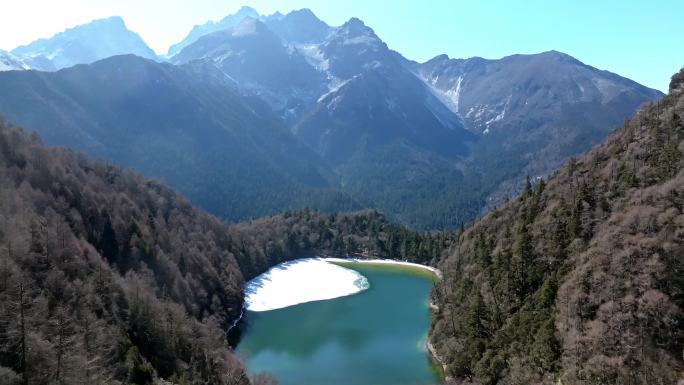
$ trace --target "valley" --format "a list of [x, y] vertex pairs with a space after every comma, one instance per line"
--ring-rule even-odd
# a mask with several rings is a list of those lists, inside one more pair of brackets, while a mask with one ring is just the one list
[[[148, 5], [117, 4], [129, 14], [103, 17], [104, 7], [86, 22], [0, 52], [0, 385], [654, 385], [684, 385], [684, 67], [669, 78], [669, 86], [657, 90], [593, 65], [644, 75], [679, 53], [663, 44], [676, 22], [643, 29], [619, 23], [621, 11], [647, 24], [656, 7], [604, 9], [600, 22], [568, 30], [569, 11], [548, 12], [549, 24], [543, 34], [525, 35], [547, 21], [523, 4], [504, 19], [481, 3], [468, 6], [487, 10], [486, 23], [447, 3], [435, 0], [434, 8], [450, 7], [452, 20], [424, 8], [396, 3], [396, 20], [366, 3], [356, 18], [332, 2], [282, 13], [235, 6], [228, 14], [201, 0], [192, 11], [213, 7], [211, 20], [177, 13], [163, 20], [128, 17]], [[427, 58], [422, 46], [436, 47], [425, 36], [448, 44]], [[474, 45], [486, 56], [452, 57]], [[623, 49], [626, 41], [645, 56], [636, 60]], [[157, 39], [164, 33], [175, 40], [161, 52]], [[185, 36], [175, 17], [195, 24]], [[587, 34], [604, 23], [612, 33]], [[581, 56], [555, 50], [574, 46]], [[529, 36], [514, 45], [508, 36]], [[24, 3], [3, 9], [13, 14]], [[498, 52], [499, 41], [512, 45]], [[454, 34], [464, 24], [468, 33]]]

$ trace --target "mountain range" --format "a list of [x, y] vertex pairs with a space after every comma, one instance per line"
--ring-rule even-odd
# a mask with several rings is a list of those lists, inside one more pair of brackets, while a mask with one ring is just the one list
[[[199, 205], [227, 220], [239, 220], [305, 206], [328, 210], [375, 207], [387, 213], [389, 218], [419, 229], [452, 228], [469, 221], [518, 192], [525, 175], [541, 177], [549, 174], [569, 158], [590, 149], [645, 102], [659, 98], [663, 94], [606, 71], [598, 70], [560, 52], [510, 56], [498, 60], [450, 59], [443, 54], [425, 63], [414, 62], [393, 51], [361, 20], [353, 18], [339, 27], [330, 27], [307, 9], [263, 17], [248, 7], [232, 16], [195, 27], [185, 39], [169, 51], [169, 65], [126, 55], [54, 73], [14, 72], [0, 73], [0, 85], [11, 92], [0, 98], [0, 115], [39, 132], [48, 143], [73, 146], [95, 156], [139, 169], [147, 175], [163, 179]], [[68, 30], [48, 41], [41, 41], [11, 52], [18, 57], [47, 57], [78, 31], [95, 30], [79, 40], [84, 47], [113, 31], [126, 27], [115, 18]], [[88, 63], [98, 55], [80, 57], [63, 48], [64, 56], [58, 63]], [[152, 57], [144, 48], [134, 52], [131, 45], [121, 44], [117, 49], [142, 56]], [[112, 88], [102, 96], [99, 90]]]

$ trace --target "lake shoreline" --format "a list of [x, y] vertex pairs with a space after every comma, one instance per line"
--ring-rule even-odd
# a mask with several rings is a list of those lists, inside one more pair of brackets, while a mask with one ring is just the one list
[[[317, 259], [319, 264], [325, 262], [359, 272], [370, 281], [372, 290], [364, 291], [364, 295], [350, 295], [331, 300], [312, 301], [264, 312], [246, 312], [245, 324], [249, 324], [241, 341], [235, 345], [236, 354], [245, 354], [247, 364], [253, 372], [270, 371], [286, 385], [296, 385], [305, 373], [312, 378], [325, 379], [336, 385], [366, 385], [372, 383], [391, 385], [398, 383], [442, 384], [441, 368], [428, 351], [426, 335], [430, 328], [429, 295], [438, 276], [432, 268], [402, 261], [343, 258], [326, 259], [320, 254], [318, 258], [304, 258], [303, 263], [315, 263], [306, 259]], [[359, 372], [335, 377], [330, 375], [330, 369], [344, 367], [359, 367]], [[335, 286], [337, 281], [323, 276], [309, 289], [315, 293], [320, 285]], [[295, 285], [308, 286], [303, 276], [295, 274]], [[378, 380], [386, 370], [393, 379], [389, 382]], [[301, 366], [303, 361], [310, 362], [313, 366]], [[294, 268], [290, 267], [286, 271], [292, 272]]]
[[[339, 257], [323, 256], [309, 257], [308, 258], [323, 260], [330, 263], [343, 265], [344, 264], [357, 264], [382, 266], [385, 265], [392, 265], [429, 272], [436, 281], [443, 280], [442, 272], [437, 268], [430, 266], [407, 261], [390, 259], [376, 258], [352, 257], [345, 258]], [[449, 379], [447, 375], [447, 366], [444, 360], [439, 354], [430, 339], [432, 333], [428, 333], [425, 343], [425, 347], [431, 360], [440, 368], [442, 380], [445, 381]], [[228, 333], [237, 327], [244, 321], [244, 312], [247, 308], [243, 307], [241, 314], [239, 316], [228, 329]], [[428, 299], [428, 306], [432, 319], [440, 309]], [[237, 336], [237, 339], [233, 341], [235, 346], [241, 338]]]
[[406, 261], [389, 259], [373, 258], [372, 259], [368, 258], [351, 257], [347, 258], [331, 257], [320, 257], [324, 260], [333, 263], [337, 262], [342, 263], [351, 263], [374, 264], [381, 265], [383, 264], [410, 267], [426, 270], [434, 274], [434, 276], [440, 280], [442, 279], [442, 272], [437, 268], [430, 266]]
[[[439, 280], [442, 280], [443, 276], [441, 270], [434, 267], [411, 262], [398, 260], [372, 258], [374, 259], [353, 257], [348, 258], [330, 257], [324, 257], [323, 259], [330, 262], [371, 264], [382, 265], [396, 265], [416, 268], [429, 271]], [[431, 342], [431, 333], [429, 333], [425, 343], [425, 346], [432, 360], [438, 364], [441, 370], [442, 377], [444, 381], [451, 379], [447, 374], [447, 366], [444, 359], [439, 354], [434, 346]], [[439, 307], [428, 299], [428, 306], [431, 311], [431, 317], [434, 318], [435, 313], [439, 311]]]

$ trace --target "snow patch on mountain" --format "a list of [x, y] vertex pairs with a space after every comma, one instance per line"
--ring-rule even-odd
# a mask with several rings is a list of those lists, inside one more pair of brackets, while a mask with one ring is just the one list
[[459, 109], [459, 102], [461, 90], [461, 86], [463, 79], [463, 74], [457, 78], [455, 87], [450, 89], [445, 93], [452, 105], [455, 112], [458, 113]]
[[461, 117], [447, 106], [439, 98], [432, 94], [428, 93], [425, 100], [425, 105], [426, 107], [440, 123], [443, 126], [453, 130], [457, 129], [461, 123]]
[[0, 71], [28, 70], [31, 68], [20, 58], [6, 51], [0, 50]]
[[624, 90], [624, 88], [616, 83], [608, 79], [596, 77], [592, 77], [592, 82], [601, 94], [602, 98], [602, 103], [607, 103]]
[[487, 128], [493, 123], [500, 121], [504, 119], [509, 106], [512, 95], [509, 95], [506, 101], [502, 110], [495, 116], [487, 121], [485, 124]]
[[357, 76], [352, 77], [352, 78], [344, 80], [340, 80], [337, 78], [333, 78], [330, 84], [329, 85], [329, 91], [318, 98], [317, 102], [320, 103], [324, 101], [326, 99], [331, 95], [337, 92], [352, 80], [356, 78]]
[[391, 111], [396, 113], [401, 112], [398, 108], [398, 99], [395, 97], [387, 97], [389, 98], [385, 98], [385, 103], [388, 109]]
[[257, 33], [257, 25], [255, 19], [247, 18], [242, 22], [232, 28], [232, 37], [241, 37], [246, 36], [253, 35]]
[[310, 65], [316, 69], [321, 72], [327, 72], [329, 65], [329, 61], [321, 50], [319, 44], [299, 44], [295, 46], [297, 50], [305, 59]]
[[378, 40], [378, 39], [372, 36], [364, 35], [360, 36], [356, 36], [348, 38], [343, 40], [343, 44], [346, 45], [357, 45], [362, 44], [367, 45], [371, 45], [375, 44]]
[[437, 85], [439, 79], [439, 75], [433, 78], [427, 78], [416, 73], [415, 75], [426, 85], [432, 94], [454, 113], [460, 116], [459, 107], [460, 96], [462, 91], [462, 83], [464, 79], [464, 75], [460, 75], [454, 82], [454, 85], [446, 90], [441, 89]]

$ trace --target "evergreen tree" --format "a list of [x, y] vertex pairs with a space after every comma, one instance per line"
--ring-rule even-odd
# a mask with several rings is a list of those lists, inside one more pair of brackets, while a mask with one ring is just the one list
[[523, 191], [521, 197], [522, 200], [529, 198], [532, 194], [532, 185], [531, 180], [529, 175], [527, 175]]
[[682, 155], [674, 142], [668, 141], [663, 147], [657, 159], [657, 165], [656, 172], [659, 179], [664, 180], [668, 179], [675, 175], [679, 169], [679, 165]]
[[468, 299], [468, 311], [466, 315], [466, 327], [468, 335], [472, 338], [482, 339], [488, 336], [488, 325], [490, 321], [490, 315], [485, 303], [480, 293], [477, 289], [473, 289]]

